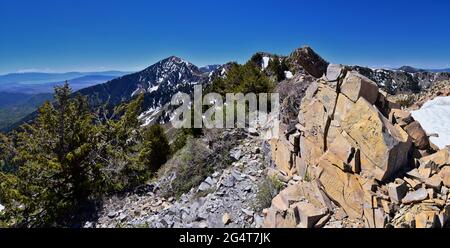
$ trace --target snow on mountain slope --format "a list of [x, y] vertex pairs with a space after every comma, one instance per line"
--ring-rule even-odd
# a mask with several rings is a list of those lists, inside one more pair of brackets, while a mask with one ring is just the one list
[[450, 96], [445, 97], [438, 97], [425, 103], [421, 109], [412, 112], [413, 118], [420, 122], [425, 131], [429, 134], [438, 134], [440, 137], [431, 137], [430, 140], [441, 149], [445, 147], [450, 144]]
[[261, 67], [264, 69], [266, 69], [268, 66], [271, 58], [266, 56], [265, 55], [262, 59], [262, 63]]

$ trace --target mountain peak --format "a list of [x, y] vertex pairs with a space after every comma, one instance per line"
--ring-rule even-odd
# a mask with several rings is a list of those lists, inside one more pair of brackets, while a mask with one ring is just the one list
[[403, 66], [397, 69], [405, 72], [414, 73], [416, 73], [422, 71], [423, 71], [423, 70], [415, 68], [411, 66]]

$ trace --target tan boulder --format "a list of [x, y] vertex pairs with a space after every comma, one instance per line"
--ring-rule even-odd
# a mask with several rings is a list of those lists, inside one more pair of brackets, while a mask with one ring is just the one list
[[222, 222], [224, 225], [228, 225], [231, 221], [231, 219], [228, 213], [225, 213], [222, 217]]
[[376, 100], [375, 105], [386, 118], [388, 118], [390, 114], [393, 109], [399, 109], [400, 107], [396, 104], [388, 100], [388, 93], [380, 89], [378, 95], [377, 102]]
[[356, 219], [361, 218], [363, 213], [364, 193], [363, 189], [358, 181], [356, 176], [352, 174], [346, 173], [341, 170], [325, 160], [321, 160], [319, 163], [320, 168], [322, 169], [318, 176], [318, 181], [319, 181], [328, 197], [329, 197], [340, 206], [341, 206], [348, 216], [352, 219]]
[[316, 180], [309, 181], [311, 182], [304, 181], [298, 184], [299, 190], [301, 191], [301, 195], [308, 200], [308, 202], [314, 205], [315, 207], [320, 209], [324, 208], [328, 208], [330, 210], [332, 209], [332, 205], [331, 201], [326, 194], [322, 191], [318, 181]]
[[310, 103], [306, 106], [302, 106], [300, 112], [304, 117], [306, 121], [304, 127], [305, 136], [315, 144], [313, 145], [319, 146], [323, 151], [325, 133], [328, 121], [329, 121], [329, 117], [323, 104], [319, 100], [315, 99]]
[[[341, 123], [343, 130], [347, 132], [350, 137], [358, 144], [361, 152], [361, 170], [373, 175], [373, 165], [381, 169], [381, 173], [377, 172], [374, 176], [379, 180], [383, 180], [397, 173], [403, 166], [407, 164], [409, 158], [408, 156], [412, 143], [407, 133], [398, 126], [393, 126], [379, 111], [363, 98], [360, 98]], [[365, 163], [367, 159], [372, 163]]]
[[426, 133], [422, 127], [419, 122], [415, 121], [411, 123], [404, 127], [404, 129], [411, 137], [415, 146], [419, 148], [420, 150], [424, 150], [430, 147], [429, 139]]
[[443, 185], [447, 186], [445, 187], [450, 187], [450, 166], [444, 166], [440, 171], [438, 175], [439, 175], [442, 181]]
[[399, 124], [402, 128], [413, 122], [414, 120], [410, 112], [404, 110], [398, 109], [394, 109], [390, 111], [389, 115], [389, 119], [392, 124]]
[[364, 215], [366, 223], [366, 227], [373, 228], [384, 228], [387, 223], [387, 216], [383, 209], [381, 208], [372, 208], [369, 204], [365, 204], [364, 207]]
[[295, 164], [298, 176], [299, 176], [304, 179], [306, 177], [308, 169], [308, 166], [303, 158], [299, 156], [294, 156]]
[[387, 185], [388, 189], [388, 193], [390, 198], [392, 202], [398, 203], [402, 202], [401, 201], [406, 195], [408, 191], [408, 186], [407, 188], [406, 183], [391, 183]]
[[272, 155], [272, 159], [274, 162], [277, 168], [285, 173], [289, 176], [291, 176], [291, 169], [293, 164], [292, 157], [293, 157], [291, 147], [294, 146], [287, 141], [285, 141], [284, 136], [279, 139], [274, 139], [270, 141]]
[[326, 111], [329, 117], [332, 117], [335, 108], [337, 97], [337, 95], [336, 90], [324, 84], [319, 84], [319, 88], [315, 97], [315, 98], [319, 100], [325, 108]]
[[442, 149], [435, 153], [426, 157], [424, 157], [419, 160], [420, 165], [429, 165], [431, 162], [439, 167], [441, 167], [445, 165], [450, 165], [450, 151], [447, 149]]
[[430, 188], [432, 188], [438, 191], [440, 191], [442, 184], [442, 179], [440, 175], [436, 174], [430, 177], [425, 180], [425, 185]]
[[356, 72], [352, 71], [347, 73], [346, 77], [344, 79], [340, 88], [341, 93], [348, 97], [348, 98], [354, 102], [357, 102], [360, 97], [366, 99], [370, 104], [374, 104], [378, 97], [378, 88], [377, 84], [368, 78], [363, 76]]
[[351, 143], [348, 136], [346, 132], [340, 132], [335, 138], [333, 142], [328, 146], [328, 152], [333, 154], [335, 157], [331, 156], [331, 158], [334, 162], [338, 158], [341, 162], [342, 166], [338, 165], [342, 170], [357, 173], [359, 173], [360, 167], [360, 154], [359, 149], [355, 148], [356, 145]]
[[289, 209], [283, 212], [281, 212], [273, 208], [269, 208], [268, 210], [267, 208], [267, 213], [264, 219], [263, 226], [265, 228], [295, 228], [297, 225], [298, 221], [295, 215], [294, 209]]
[[415, 216], [415, 227], [418, 228], [432, 228], [436, 227], [436, 226], [439, 221], [436, 212], [432, 211], [423, 211]]
[[313, 204], [305, 202], [299, 202], [294, 205], [294, 211], [296, 211], [298, 216], [299, 216], [300, 222], [298, 226], [298, 227], [305, 228], [313, 228], [318, 221], [327, 214], [327, 209], [320, 209], [314, 206]]
[[317, 145], [317, 141], [315, 142], [310, 140], [309, 137], [301, 137], [300, 140], [300, 153], [301, 157], [309, 168], [316, 165], [320, 158], [323, 154], [323, 141], [318, 144]]
[[340, 122], [344, 120], [348, 112], [350, 112], [353, 107], [356, 104], [349, 99], [349, 98], [342, 94], [339, 94], [337, 101], [336, 107], [334, 115], [334, 120], [336, 120]]
[[287, 199], [282, 195], [284, 194], [279, 194], [273, 198], [272, 201], [272, 207], [277, 210], [282, 211], [286, 211], [289, 207], [289, 203], [288, 199]]

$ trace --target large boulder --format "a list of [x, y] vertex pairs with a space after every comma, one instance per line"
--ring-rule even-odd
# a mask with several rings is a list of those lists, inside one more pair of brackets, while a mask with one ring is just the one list
[[283, 136], [282, 138], [278, 139], [274, 139], [270, 141], [272, 158], [277, 168], [278, 169], [288, 175], [292, 175], [291, 170], [293, 164], [292, 162], [293, 156], [292, 152], [293, 148], [293, 145], [288, 142], [290, 141], [285, 140]]
[[364, 192], [361, 185], [358, 180], [356, 175], [347, 173], [331, 164], [328, 160], [322, 159], [318, 164], [321, 169], [318, 173], [317, 178], [327, 195], [343, 209], [350, 218], [355, 219], [361, 218], [363, 214]]
[[404, 129], [411, 137], [416, 147], [417, 147], [421, 150], [423, 150], [428, 149], [430, 145], [428, 136], [418, 121], [414, 121], [413, 122], [404, 127]]
[[378, 87], [376, 83], [366, 77], [362, 76], [362, 75], [352, 71], [348, 72], [340, 87], [340, 91], [351, 100], [355, 102], [361, 97], [365, 98], [369, 103], [374, 104], [378, 98]]
[[361, 153], [370, 162], [370, 165], [361, 161], [361, 170], [373, 175], [377, 180], [383, 180], [393, 175], [401, 169], [408, 162], [410, 149], [412, 143], [410, 138], [406, 132], [398, 126], [393, 125], [373, 106], [365, 98], [360, 98], [353, 107], [347, 114], [341, 124], [343, 129], [358, 145]]

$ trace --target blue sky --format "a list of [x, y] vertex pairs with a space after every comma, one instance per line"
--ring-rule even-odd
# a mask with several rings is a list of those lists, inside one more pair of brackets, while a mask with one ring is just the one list
[[232, 61], [245, 62], [255, 51], [266, 51], [281, 54], [288, 54], [294, 49], [303, 45], [309, 45], [331, 62], [347, 64], [358, 64], [376, 67], [394, 67], [405, 64], [426, 68], [437, 68], [450, 67], [450, 1], [442, 0], [416, 1], [327, 1], [319, 0], [309, 1], [229, 0], [225, 1], [211, 0], [198, 1], [100, 0], [28, 0], [0, 0], [0, 74], [11, 72], [35, 70], [58, 72], [62, 71], [135, 70], [141, 69], [163, 58], [173, 55], [182, 57], [198, 65], [221, 63]]

